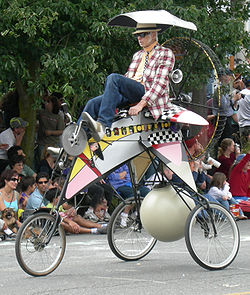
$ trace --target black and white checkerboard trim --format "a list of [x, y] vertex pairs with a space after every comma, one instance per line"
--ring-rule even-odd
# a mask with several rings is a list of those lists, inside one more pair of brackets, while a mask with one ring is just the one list
[[180, 131], [175, 133], [176, 132], [170, 131], [172, 130], [168, 130], [166, 131], [161, 131], [153, 133], [148, 136], [148, 140], [152, 145], [157, 144], [169, 142], [174, 142], [183, 140], [182, 139], [182, 135]]
[[[174, 115], [184, 110], [186, 110], [185, 108], [172, 104], [170, 108], [166, 110], [163, 111], [165, 112], [161, 115], [160, 120], [165, 120], [163, 121], [171, 119]], [[152, 116], [152, 113], [151, 115], [150, 111], [147, 111], [144, 113], [144, 117], [149, 118], [153, 117]]]
[[184, 110], [187, 110], [184, 108], [176, 105], [172, 105], [171, 108], [170, 108], [166, 110], [164, 110], [164, 112], [161, 117], [162, 120], [166, 120], [170, 119], [176, 114]]

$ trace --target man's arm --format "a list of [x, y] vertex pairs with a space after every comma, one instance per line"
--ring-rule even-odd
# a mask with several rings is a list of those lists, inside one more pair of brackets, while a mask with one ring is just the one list
[[147, 106], [147, 102], [146, 101], [142, 99], [138, 104], [132, 107], [130, 107], [129, 111], [129, 115], [136, 115], [141, 111], [142, 111], [143, 108]]

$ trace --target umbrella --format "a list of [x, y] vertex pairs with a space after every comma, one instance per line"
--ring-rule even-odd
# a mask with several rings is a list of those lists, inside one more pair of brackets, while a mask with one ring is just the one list
[[114, 17], [110, 20], [109, 19], [108, 25], [111, 26], [132, 27], [136, 27], [137, 23], [150, 24], [156, 24], [158, 29], [160, 27], [161, 31], [162, 32], [171, 26], [175, 26], [197, 31], [197, 28], [195, 24], [191, 22], [185, 21], [175, 16], [164, 10], [146, 10], [144, 11], [139, 11], [121, 14]]

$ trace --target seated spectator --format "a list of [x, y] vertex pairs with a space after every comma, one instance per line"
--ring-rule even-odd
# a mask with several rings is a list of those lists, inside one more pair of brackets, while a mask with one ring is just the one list
[[22, 173], [24, 165], [24, 157], [21, 155], [14, 155], [9, 161], [9, 166], [6, 167], [6, 169], [11, 169], [15, 170], [18, 174], [19, 178], [19, 182], [24, 175]]
[[229, 178], [229, 172], [236, 158], [240, 153], [240, 151], [239, 147], [235, 145], [234, 141], [230, 138], [224, 138], [222, 141], [218, 150], [218, 160], [221, 164], [220, 167], [215, 170], [215, 172], [220, 172], [225, 174], [227, 179]]
[[202, 163], [202, 161], [200, 160], [195, 160], [194, 162], [193, 160], [193, 165], [191, 171], [192, 169], [192, 172], [197, 188], [203, 192], [206, 192], [207, 186], [207, 176], [203, 170]]
[[[9, 160], [15, 155], [20, 155], [24, 157], [24, 161], [26, 156], [21, 147], [17, 145], [15, 145], [8, 149], [7, 154]], [[36, 173], [27, 165], [24, 163], [22, 172], [21, 173], [22, 175], [27, 176], [31, 176], [35, 178], [36, 177]]]
[[208, 171], [213, 169], [213, 165], [215, 167], [217, 166], [218, 168], [221, 164], [217, 161], [213, 159], [210, 156], [207, 160], [207, 162], [205, 162], [205, 155], [200, 158], [200, 163], [201, 165], [199, 169], [199, 172], [203, 174], [205, 179], [205, 183], [202, 184], [200, 188], [203, 192], [208, 192], [212, 178], [212, 176], [208, 174]]
[[57, 188], [61, 191], [63, 187], [65, 181], [65, 177], [61, 176], [59, 177], [57, 177], [52, 180], [51, 187], [49, 188]]
[[42, 159], [40, 163], [39, 170], [37, 171], [42, 172], [47, 172], [50, 178], [54, 167], [54, 166], [57, 155], [56, 156], [52, 154], [52, 153], [45, 149], [43, 154]]
[[230, 190], [232, 194], [236, 199], [247, 200], [250, 198], [250, 152], [246, 153], [248, 154], [243, 154], [237, 157], [236, 161], [236, 165], [233, 167], [229, 178]]
[[92, 184], [88, 189], [88, 194], [90, 198], [91, 199], [95, 199], [99, 197], [100, 196], [106, 199], [107, 201], [107, 205], [108, 207], [111, 205], [112, 199], [114, 195], [114, 191], [110, 184], [102, 182], [97, 182], [99, 183]]
[[[200, 142], [196, 138], [192, 138], [185, 141], [186, 145], [188, 149], [188, 154], [189, 158], [191, 155], [191, 159], [189, 159], [190, 170], [191, 170], [195, 183], [198, 189], [205, 193], [206, 190], [206, 176], [202, 168], [202, 164], [201, 160], [193, 158], [196, 157], [201, 154], [204, 149]], [[173, 182], [180, 184], [184, 184], [181, 178], [174, 174], [172, 178]]]
[[8, 147], [3, 149], [0, 149], [0, 173], [3, 171], [8, 164], [6, 161], [8, 159], [7, 154], [7, 149], [15, 145], [21, 145], [22, 140], [25, 133], [25, 128], [30, 124], [19, 117], [15, 117], [10, 120], [10, 127], [2, 132], [0, 134], [0, 144], [8, 145]]
[[[16, 171], [12, 170], [5, 170], [2, 174], [0, 180], [0, 211], [2, 211], [6, 208], [12, 208], [16, 213], [17, 215], [19, 207], [18, 206], [20, 198], [20, 194], [16, 191], [16, 189], [18, 182], [18, 175]], [[17, 219], [17, 224], [20, 228], [21, 224]]]
[[93, 222], [98, 223], [109, 222], [110, 218], [110, 216], [108, 212], [108, 203], [104, 195], [101, 192], [100, 194], [96, 193], [92, 198], [91, 196], [90, 206], [86, 212], [85, 213], [84, 218]]
[[19, 184], [20, 189], [21, 193], [21, 197], [19, 201], [19, 208], [25, 210], [28, 199], [30, 195], [35, 189], [35, 179], [32, 177], [28, 176], [24, 176]]
[[[72, 207], [69, 209], [64, 211], [63, 209], [59, 210], [61, 218], [62, 218], [61, 224], [66, 232], [72, 233], [75, 234], [103, 234], [107, 232], [107, 224], [99, 224], [85, 219], [79, 215], [77, 213], [74, 207]], [[55, 188], [50, 190], [46, 193], [46, 198], [49, 202], [47, 206], [50, 208], [55, 207], [57, 202], [58, 202], [58, 197], [60, 192]]]
[[204, 149], [202, 145], [198, 140], [198, 139], [194, 137], [190, 139], [187, 139], [185, 142], [188, 149], [189, 153], [192, 157], [192, 158], [197, 156], [201, 154], [203, 150]]
[[[124, 165], [117, 169], [115, 171], [108, 175], [107, 179], [108, 181], [121, 196], [125, 199], [129, 198], [134, 196], [131, 182], [128, 167], [125, 163]], [[141, 197], [145, 197], [149, 191], [149, 189], [148, 188], [144, 186], [140, 186], [139, 189]]]
[[[209, 195], [215, 199], [227, 209], [229, 210], [229, 205], [234, 204], [238, 204], [232, 196], [229, 185], [226, 181], [226, 176], [225, 174], [220, 172], [216, 172], [213, 176], [213, 177], [210, 188], [208, 192], [208, 196]], [[239, 209], [239, 215], [238, 219], [247, 219], [247, 218], [243, 213], [241, 209]]]
[[[196, 185], [198, 189], [202, 191], [202, 192], [206, 192], [207, 191], [206, 180], [206, 176], [202, 169], [202, 165], [201, 160], [193, 160], [189, 162], [191, 171]], [[182, 185], [183, 183], [182, 179], [175, 174], [173, 174], [172, 179], [172, 180], [174, 183]], [[186, 188], [187, 190], [189, 189], [187, 188]]]
[[[55, 188], [50, 188], [46, 193], [45, 197], [48, 202], [46, 206], [48, 208], [54, 209], [55, 208], [57, 203], [59, 199], [60, 193], [61, 191], [57, 188], [53, 187]], [[73, 206], [68, 206], [68, 204], [67, 203], [63, 203], [65, 204], [59, 206], [59, 212], [65, 212], [65, 208], [69, 209], [70, 208]]]
[[44, 197], [45, 192], [48, 190], [49, 184], [49, 176], [48, 174], [44, 172], [41, 172], [37, 174], [36, 181], [36, 187], [34, 191], [30, 196], [28, 199], [26, 206], [26, 209], [31, 210], [31, 209], [35, 209], [46, 206], [48, 202], [47, 201]]
[[[125, 163], [124, 165], [117, 169], [115, 171], [108, 175], [107, 180], [121, 196], [125, 199], [132, 197], [134, 197], [134, 195], [130, 178], [128, 167]], [[120, 226], [122, 227], [126, 227], [127, 225], [127, 220], [128, 214], [131, 208], [131, 206], [126, 206], [124, 210], [125, 211], [121, 213], [121, 222]], [[139, 186], [139, 191], [141, 196], [144, 197], [147, 195], [150, 190], [145, 186]]]

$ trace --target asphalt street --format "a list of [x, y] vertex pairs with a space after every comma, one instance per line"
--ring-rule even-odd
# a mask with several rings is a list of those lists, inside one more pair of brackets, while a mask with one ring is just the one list
[[240, 250], [235, 260], [228, 268], [218, 271], [209, 271], [202, 268], [194, 261], [187, 250], [184, 239], [169, 243], [158, 242], [152, 252], [142, 259], [135, 262], [125, 262], [118, 259], [109, 248], [106, 235], [67, 235], [67, 249], [63, 260], [59, 267], [51, 274], [45, 277], [32, 277], [26, 274], [19, 266], [16, 260], [14, 248], [14, 242], [0, 242], [1, 271], [0, 280], [0, 295], [52, 295], [56, 294], [65, 295], [83, 294], [88, 295], [111, 295], [124, 294], [129, 295], [166, 294], [173, 295], [178, 294], [193, 295], [200, 294], [207, 295], [250, 294], [250, 220], [237, 222], [241, 235], [241, 243]]

